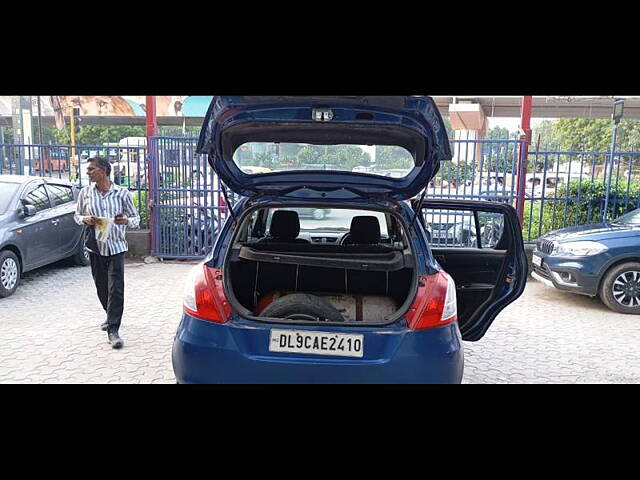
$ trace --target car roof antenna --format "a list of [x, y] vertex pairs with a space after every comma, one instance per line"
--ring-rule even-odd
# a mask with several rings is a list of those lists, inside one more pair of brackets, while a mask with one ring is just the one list
[[233, 211], [233, 206], [229, 201], [226, 189], [223, 183], [221, 182], [220, 181], [220, 186], [229, 212], [235, 224], [236, 222], [237, 224], [237, 220]]

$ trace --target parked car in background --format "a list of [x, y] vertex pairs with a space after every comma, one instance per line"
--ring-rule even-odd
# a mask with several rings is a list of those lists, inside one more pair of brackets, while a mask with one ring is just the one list
[[89, 257], [84, 244], [83, 227], [76, 224], [73, 218], [75, 212], [78, 189], [66, 180], [24, 176], [0, 175], [0, 297], [6, 297], [14, 293], [18, 286], [22, 274], [26, 272], [71, 256], [77, 265], [89, 265]]
[[[474, 341], [481, 339], [500, 311], [520, 296], [525, 286], [527, 265], [518, 218], [512, 206], [491, 202], [428, 199], [412, 208], [410, 202], [432, 178], [440, 162], [451, 159], [450, 141], [435, 102], [429, 97], [266, 97], [214, 96], [199, 138], [197, 153], [207, 155], [210, 165], [228, 188], [240, 197], [207, 258], [192, 269], [186, 282], [182, 317], [173, 342], [172, 361], [177, 383], [459, 383], [463, 374], [463, 340]], [[304, 144], [394, 146], [408, 151], [415, 168], [400, 179], [363, 172], [351, 172], [337, 163], [324, 170], [285, 171], [251, 175], [241, 173], [242, 160], [233, 154], [247, 142], [262, 143], [266, 152], [275, 143], [289, 148]], [[498, 242], [470, 248], [430, 244], [422, 212], [473, 219], [470, 229], [486, 226], [490, 218], [500, 218], [503, 226]], [[299, 209], [331, 209], [331, 216], [322, 222], [299, 222]]]
[[640, 209], [636, 209], [610, 222], [564, 228], [545, 234], [538, 240], [533, 255], [533, 270], [531, 274], [535, 279], [557, 289], [591, 296], [599, 296], [605, 305], [614, 311], [631, 314], [640, 314]]

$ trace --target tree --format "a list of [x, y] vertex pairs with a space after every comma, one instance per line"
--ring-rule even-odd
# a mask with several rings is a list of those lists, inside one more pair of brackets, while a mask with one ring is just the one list
[[[610, 119], [592, 118], [562, 118], [551, 121], [545, 121], [533, 129], [532, 142], [536, 146], [539, 134], [541, 148], [565, 151], [609, 152], [611, 147], [613, 123]], [[640, 146], [640, 120], [621, 120], [618, 130], [618, 136], [616, 150], [637, 150]]]
[[494, 127], [488, 131], [485, 137], [487, 139], [509, 139], [510, 134], [509, 129], [497, 126], [495, 127]]
[[377, 146], [375, 155], [376, 161], [376, 167], [382, 169], [411, 169], [414, 165], [414, 160], [410, 153], [402, 147], [392, 146]]

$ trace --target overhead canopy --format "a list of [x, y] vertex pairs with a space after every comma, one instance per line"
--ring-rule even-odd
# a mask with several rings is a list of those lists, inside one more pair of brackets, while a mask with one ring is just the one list
[[[588, 118], [611, 118], [613, 103], [613, 97], [595, 97], [577, 96], [573, 97], [547, 96], [533, 96], [532, 117], [537, 118], [560, 118], [565, 117]], [[450, 97], [432, 96], [443, 115], [448, 115], [449, 105], [455, 103], [472, 103], [479, 104], [486, 117], [519, 117], [522, 100], [522, 97], [514, 96], [480, 96], [474, 97], [468, 96]], [[619, 96], [625, 99], [624, 112], [624, 118], [631, 119], [640, 119], [640, 97], [631, 97]]]
[[[593, 96], [533, 96], [532, 114], [533, 118], [560, 118], [564, 117], [587, 118], [611, 118], [613, 97]], [[202, 96], [181, 97], [177, 96], [162, 97], [158, 110], [158, 124], [164, 126], [201, 125], [212, 97]], [[516, 96], [432, 96], [442, 116], [448, 117], [450, 104], [466, 102], [479, 104], [486, 117], [519, 117], [522, 97]], [[99, 124], [116, 125], [145, 125], [146, 120], [142, 107], [142, 101], [134, 101], [141, 97], [107, 97], [115, 100], [103, 103], [107, 105], [123, 106], [119, 110], [114, 107], [105, 114], [99, 115], [88, 109], [83, 110], [81, 117], [83, 125]], [[640, 97], [620, 97], [625, 98], [624, 119], [640, 119]], [[10, 97], [0, 97], [0, 126], [12, 126]], [[42, 125], [54, 125], [55, 123], [48, 97], [42, 96]], [[93, 107], [96, 101], [82, 103]], [[33, 115], [37, 117], [37, 109], [33, 108]]]

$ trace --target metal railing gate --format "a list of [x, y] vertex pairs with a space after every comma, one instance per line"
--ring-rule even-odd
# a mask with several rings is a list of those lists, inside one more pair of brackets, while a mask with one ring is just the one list
[[197, 138], [173, 137], [153, 137], [150, 142], [151, 170], [151, 213], [152, 255], [165, 258], [202, 258], [208, 253], [227, 215], [227, 210], [218, 179], [209, 165], [205, 155], [195, 153]]
[[[518, 161], [525, 143], [518, 138], [509, 137], [500, 139], [467, 140], [457, 139], [452, 141], [453, 161], [443, 162], [437, 175], [427, 186], [426, 198], [445, 198], [501, 202], [516, 206], [518, 194], [518, 167], [522, 168], [521, 175], [525, 176], [522, 207], [523, 212], [523, 235], [525, 242], [534, 242], [541, 235], [553, 229], [600, 221], [603, 216], [603, 191], [606, 174], [602, 170], [609, 153], [603, 152], [529, 151], [526, 169]], [[219, 181], [204, 156], [195, 153], [197, 138], [173, 137], [154, 137], [151, 142], [152, 254], [163, 258], [202, 258], [208, 253], [227, 215]], [[631, 209], [640, 207], [640, 152], [616, 152], [607, 218], [613, 218]]]

